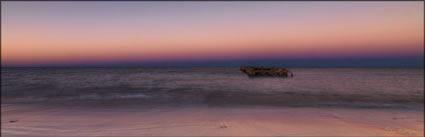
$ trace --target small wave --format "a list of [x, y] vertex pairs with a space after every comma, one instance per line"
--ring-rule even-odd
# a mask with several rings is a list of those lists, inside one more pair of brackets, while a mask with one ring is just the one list
[[71, 98], [74, 99], [123, 99], [140, 98], [149, 98], [152, 96], [148, 96], [144, 94], [139, 93], [137, 94], [126, 94], [122, 95], [116, 94], [114, 95], [102, 96], [95, 94], [80, 96], [76, 98]]
[[111, 103], [128, 104], [196, 104], [219, 105], [259, 105], [282, 106], [294, 106], [331, 107], [346, 107], [369, 108], [377, 108], [381, 107], [385, 108], [414, 106], [424, 106], [424, 95], [376, 95], [346, 94], [324, 93], [289, 92], [271, 93], [245, 92], [236, 92], [224, 91], [208, 92], [184, 91], [176, 92], [170, 91], [153, 94], [144, 94], [140, 93], [128, 94], [109, 94], [107, 95], [91, 94], [75, 96], [38, 97], [29, 97], [16, 99], [17, 102], [24, 102], [33, 101], [37, 102], [64, 101], [78, 101], [101, 102], [104, 104], [110, 103], [112, 99]]
[[137, 93], [139, 94], [127, 94], [121, 95], [117, 94], [113, 95], [101, 95], [93, 94], [76, 96], [58, 97], [55, 98], [38, 96], [33, 96], [17, 98], [13, 99], [13, 101], [18, 102], [22, 102], [41, 101], [47, 101], [45, 100], [54, 101], [61, 101], [80, 100], [101, 100], [120, 99], [137, 99], [148, 98], [152, 97], [144, 94]]

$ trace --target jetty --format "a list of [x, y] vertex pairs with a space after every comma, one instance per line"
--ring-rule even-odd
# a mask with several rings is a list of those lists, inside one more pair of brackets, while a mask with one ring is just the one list
[[270, 67], [253, 67], [241, 66], [240, 69], [242, 71], [248, 75], [249, 76], [273, 76], [288, 77], [292, 77], [294, 76], [293, 73], [288, 70], [284, 68]]

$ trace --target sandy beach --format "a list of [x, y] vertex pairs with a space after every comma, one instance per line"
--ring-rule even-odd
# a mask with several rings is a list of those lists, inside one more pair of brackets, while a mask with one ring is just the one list
[[[32, 106], [12, 105], [2, 104], [2, 136], [424, 136], [423, 114], [423, 110], [401, 109], [357, 109], [335, 108], [281, 107], [259, 106], [183, 106], [145, 107], [141, 106], [133, 107], [122, 107], [108, 108], [100, 107], [96, 108], [66, 107]], [[15, 120], [15, 122], [9, 122]]]

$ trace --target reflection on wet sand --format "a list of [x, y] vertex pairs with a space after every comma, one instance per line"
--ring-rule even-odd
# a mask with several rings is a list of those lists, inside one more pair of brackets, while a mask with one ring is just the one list
[[[333, 108], [285, 107], [251, 106], [228, 106], [224, 107], [204, 106], [139, 106], [115, 108], [99, 107], [62, 107], [44, 105], [31, 107], [18, 105], [4, 105], [2, 108], [2, 135], [8, 136], [19, 135], [44, 136], [130, 136], [134, 135], [141, 136], [245, 136], [349, 136], [423, 136], [424, 132], [423, 121], [424, 123], [423, 110], [417, 109], [355, 109]], [[16, 122], [8, 122], [14, 120]]]

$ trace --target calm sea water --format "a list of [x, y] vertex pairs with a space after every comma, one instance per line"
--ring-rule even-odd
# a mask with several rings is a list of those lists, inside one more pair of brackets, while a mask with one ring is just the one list
[[266, 77], [256, 78], [250, 78], [236, 67], [182, 67], [178, 68], [2, 68], [1, 86], [2, 104], [13, 103], [35, 103], [52, 102], [56, 103], [71, 102], [76, 105], [96, 103], [111, 104], [115, 103], [130, 104], [213, 104], [228, 105], [239, 104], [264, 105], [301, 106], [351, 105], [378, 106], [416, 105], [423, 106], [424, 92], [424, 68], [289, 68], [294, 74], [293, 78]]

